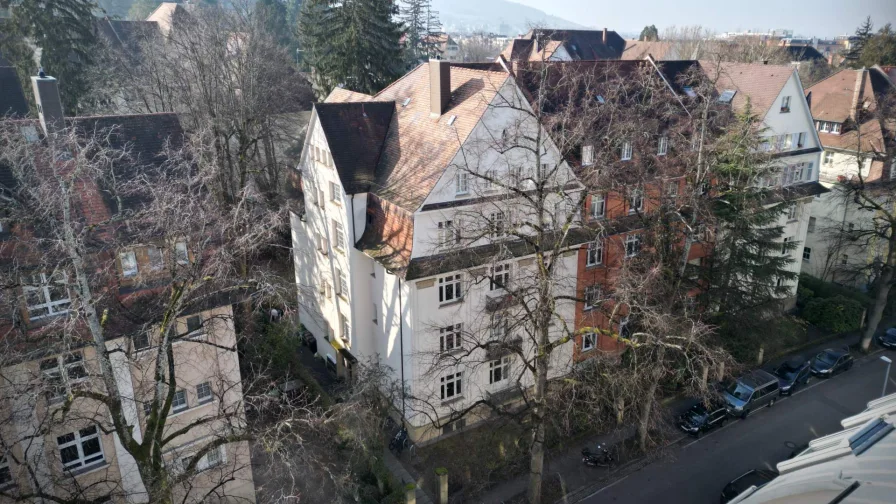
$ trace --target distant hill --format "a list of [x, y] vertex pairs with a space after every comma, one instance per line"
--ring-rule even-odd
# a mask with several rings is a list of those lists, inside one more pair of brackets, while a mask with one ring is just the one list
[[557, 17], [549, 15], [540, 10], [517, 3], [504, 0], [432, 0], [432, 8], [438, 12], [443, 26], [443, 30], [452, 33], [465, 33], [477, 31], [491, 32], [511, 36], [527, 32], [531, 26], [535, 25], [552, 28], [583, 29], [588, 27]]

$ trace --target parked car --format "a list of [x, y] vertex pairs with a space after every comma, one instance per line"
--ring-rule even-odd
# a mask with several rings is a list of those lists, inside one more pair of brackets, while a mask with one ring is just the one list
[[896, 349], [896, 326], [894, 326], [878, 337], [878, 341], [881, 346], [890, 349]]
[[811, 367], [812, 374], [821, 377], [829, 377], [846, 370], [850, 369], [854, 363], [854, 358], [850, 355], [848, 347], [843, 349], [827, 349], [819, 353], [812, 362]]
[[791, 395], [798, 386], [807, 384], [810, 378], [810, 361], [800, 358], [794, 358], [783, 363], [772, 373], [778, 378], [780, 395]]
[[718, 400], [713, 400], [706, 402], [700, 402], [696, 404], [680, 416], [678, 424], [680, 428], [689, 434], [698, 437], [703, 433], [720, 426], [724, 425], [728, 416], [726, 403]]
[[764, 469], [756, 469], [747, 472], [727, 484], [722, 491], [720, 501], [721, 504], [726, 504], [749, 488], [754, 486], [760, 488], [779, 475], [776, 472]]
[[728, 385], [725, 389], [723, 396], [726, 403], [728, 414], [746, 418], [752, 410], [766, 405], [773, 406], [779, 393], [779, 383], [777, 377], [763, 370], [754, 370]]

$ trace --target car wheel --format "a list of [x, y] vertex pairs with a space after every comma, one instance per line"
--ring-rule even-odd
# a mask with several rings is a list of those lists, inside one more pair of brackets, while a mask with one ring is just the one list
[[748, 416], [750, 412], [750, 410], [745, 408], [740, 417], [742, 419], [746, 419]]
[[774, 406], [775, 403], [777, 398], [772, 398], [767, 406], [770, 407]]

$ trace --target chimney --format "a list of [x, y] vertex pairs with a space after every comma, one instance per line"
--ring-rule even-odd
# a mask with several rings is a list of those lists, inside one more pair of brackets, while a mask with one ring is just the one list
[[863, 94], [863, 90], [865, 82], [865, 76], [867, 72], [864, 66], [862, 69], [856, 71], [856, 79], [850, 112], [850, 117], [854, 122], [857, 121], [858, 112], [861, 105], [860, 100]]
[[604, 27], [602, 33], [602, 41], [604, 45], [607, 45], [608, 35], [608, 31], [606, 27]]
[[45, 134], [49, 136], [52, 133], [63, 128], [64, 122], [64, 116], [57, 81], [54, 77], [47, 76], [41, 67], [37, 76], [31, 76], [32, 86], [41, 124]]
[[431, 117], [439, 117], [444, 113], [451, 98], [450, 77], [450, 62], [441, 60], [430, 59], [429, 63], [430, 71], [430, 107]]

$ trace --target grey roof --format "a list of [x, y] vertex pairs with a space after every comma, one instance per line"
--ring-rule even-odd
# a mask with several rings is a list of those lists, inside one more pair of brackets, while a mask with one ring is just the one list
[[0, 61], [0, 116], [4, 116], [23, 117], [27, 115], [29, 110], [28, 103], [25, 97], [22, 86], [14, 67], [8, 66], [2, 66], [4, 61]]

